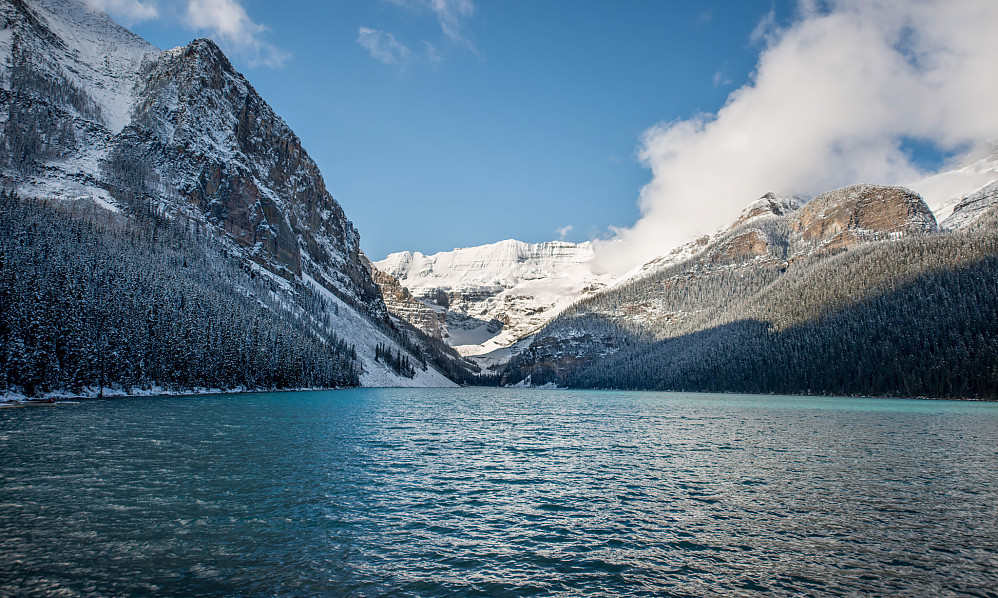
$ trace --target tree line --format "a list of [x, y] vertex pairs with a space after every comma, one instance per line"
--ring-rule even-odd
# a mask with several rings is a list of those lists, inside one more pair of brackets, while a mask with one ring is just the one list
[[355, 348], [331, 330], [331, 305], [305, 285], [297, 285], [290, 294], [278, 286], [285, 284], [226, 254], [226, 246], [211, 229], [179, 219], [146, 219], [143, 224], [85, 202], [57, 205], [34, 199], [23, 199], [8, 190], [0, 198], [0, 390], [35, 395], [53, 391], [97, 394], [110, 387], [130, 392], [158, 388], [180, 391], [197, 388], [266, 389], [351, 386], [358, 384], [360, 367]]

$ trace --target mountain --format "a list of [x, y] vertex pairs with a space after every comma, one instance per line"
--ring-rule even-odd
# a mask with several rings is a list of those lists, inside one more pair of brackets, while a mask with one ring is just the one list
[[26, 394], [182, 391], [209, 389], [478, 384], [503, 381], [518, 384], [758, 392], [849, 393], [995, 397], [998, 392], [998, 310], [995, 297], [998, 218], [998, 147], [985, 147], [952, 170], [903, 187], [854, 185], [809, 198], [766, 195], [749, 205], [731, 225], [702, 236], [617, 278], [598, 269], [592, 243], [529, 243], [510, 240], [430, 255], [402, 251], [372, 265], [360, 251], [359, 236], [297, 137], [210, 39], [163, 52], [76, 0], [0, 0], [0, 392]]
[[998, 211], [992, 191], [968, 196], [941, 229], [922, 197], [905, 188], [857, 185], [823, 194], [805, 203], [768, 196], [750, 206], [733, 225], [643, 266], [611, 288], [575, 303], [534, 335], [528, 347], [512, 357], [504, 373], [506, 383], [554, 384], [588, 388], [625, 388], [671, 390], [995, 397], [998, 393], [998, 286]]
[[[379, 347], [424, 363], [417, 332], [399, 329], [389, 318], [384, 301], [359, 248], [359, 234], [327, 189], [322, 175], [293, 132], [210, 40], [198, 39], [184, 47], [161, 51], [76, 0], [0, 0], [0, 61], [4, 66], [0, 80], [0, 167], [3, 185], [25, 200], [54, 201], [64, 206], [94, 202], [128, 222], [115, 224], [111, 230], [154, 230], [167, 220], [218, 238], [206, 261], [229, 261], [256, 278], [267, 279], [271, 294], [297, 318], [317, 322], [315, 308], [329, 315], [309, 330], [320, 338], [334, 333], [354, 345], [361, 385], [449, 385], [453, 383], [432, 367], [404, 376], [378, 358]], [[286, 317], [271, 309], [270, 318]]]
[[409, 289], [402, 286], [397, 278], [378, 269], [372, 265], [371, 269], [373, 279], [380, 289], [387, 307], [392, 315], [421, 330], [432, 338], [443, 339], [445, 335], [446, 325], [445, 308], [441, 306], [435, 306], [415, 297]]
[[593, 262], [594, 249], [591, 243], [577, 244], [559, 241], [533, 244], [512, 240], [428, 255], [417, 252], [402, 252], [392, 254], [373, 265], [396, 280], [426, 307], [439, 315], [434, 320], [423, 307], [412, 311], [414, 303], [388, 300], [388, 308], [431, 334], [437, 335], [461, 353], [487, 366], [505, 362], [516, 343], [538, 329], [575, 300], [603, 289], [614, 280], [612, 276], [598, 271]]
[[990, 184], [982, 189], [963, 198], [953, 206], [951, 214], [939, 225], [946, 230], [957, 230], [974, 228], [986, 221], [989, 213], [993, 213], [995, 206], [998, 206], [998, 182]]
[[[622, 285], [630, 280], [644, 276], [661, 269], [687, 260], [701, 253], [706, 249], [715, 245], [719, 239], [729, 237], [732, 230], [741, 226], [773, 216], [781, 216], [799, 208], [810, 198], [802, 197], [784, 197], [768, 192], [762, 197], [748, 205], [731, 225], [719, 229], [711, 234], [703, 235], [692, 241], [676, 247], [667, 253], [651, 260], [626, 273], [617, 281], [615, 285]], [[735, 241], [731, 248], [732, 252], [752, 251], [752, 235], [741, 238], [741, 242], [745, 247], [738, 248], [739, 242]]]
[[966, 156], [956, 167], [911, 183], [906, 186], [922, 196], [940, 223], [944, 221], [953, 213], [955, 206], [965, 198], [980, 191], [998, 180], [998, 142], [992, 141], [977, 148]]

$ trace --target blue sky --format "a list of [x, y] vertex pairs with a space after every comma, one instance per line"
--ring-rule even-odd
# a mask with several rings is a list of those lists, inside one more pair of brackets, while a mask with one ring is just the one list
[[195, 36], [213, 36], [264, 97], [289, 122], [324, 173], [328, 186], [361, 232], [363, 250], [374, 259], [405, 249], [429, 253], [513, 238], [528, 241], [596, 239], [599, 268], [623, 273], [684, 241], [730, 223], [747, 204], [767, 192], [810, 196], [853, 183], [910, 184], [934, 207], [971, 190], [950, 183], [925, 185], [928, 175], [954, 166], [972, 148], [998, 141], [998, 77], [992, 76], [998, 49], [998, 2], [985, 0], [743, 0], [727, 2], [499, 0], [88, 0], [163, 49], [188, 43]]
[[[514, 238], [532, 242], [555, 239], [568, 226], [564, 239], [578, 241], [609, 234], [609, 227], [629, 227], [639, 218], [638, 193], [651, 176], [634, 155], [643, 131], [657, 123], [718, 110], [730, 91], [747, 80], [761, 46], [749, 38], [753, 30], [773, 9], [779, 18], [788, 18], [794, 11], [784, 3], [761, 0], [726, 2], [566, 2], [523, 0], [477, 1], [448, 28], [431, 2], [372, 0], [318, 2], [242, 0], [255, 44], [247, 44], [167, 15], [135, 23], [119, 10], [109, 12], [152, 43], [164, 48], [185, 44], [196, 35], [214, 35], [257, 89], [291, 125], [323, 172], [329, 187], [361, 233], [363, 249], [374, 259], [408, 248], [426, 253]], [[379, 60], [359, 42], [361, 28], [388, 34], [411, 52], [391, 65]]]

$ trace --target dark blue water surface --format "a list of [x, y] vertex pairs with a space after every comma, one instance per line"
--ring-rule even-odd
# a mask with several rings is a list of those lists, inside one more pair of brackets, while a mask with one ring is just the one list
[[0, 595], [563, 596], [596, 595], [701, 596], [811, 595], [998, 596], [998, 404], [922, 401], [558, 391], [365, 389], [348, 391], [86, 401], [78, 404], [0, 410]]

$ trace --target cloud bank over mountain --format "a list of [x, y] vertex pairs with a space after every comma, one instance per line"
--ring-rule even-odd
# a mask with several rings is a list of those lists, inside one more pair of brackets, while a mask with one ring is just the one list
[[640, 192], [641, 217], [632, 228], [616, 230], [613, 240], [599, 242], [599, 262], [609, 270], [622, 271], [651, 259], [686, 239], [710, 231], [731, 220], [750, 201], [768, 192], [810, 194], [856, 182], [903, 183], [925, 176], [907, 148], [913, 141], [953, 154], [998, 137], [997, 78], [981, 75], [994, 71], [998, 42], [992, 31], [998, 19], [998, 3], [975, 0], [833, 0], [827, 3], [801, 0], [795, 21], [781, 28], [767, 15], [752, 36], [764, 45], [750, 81], [731, 93], [719, 112], [657, 124], [644, 133], [637, 154], [652, 173], [652, 179]]

